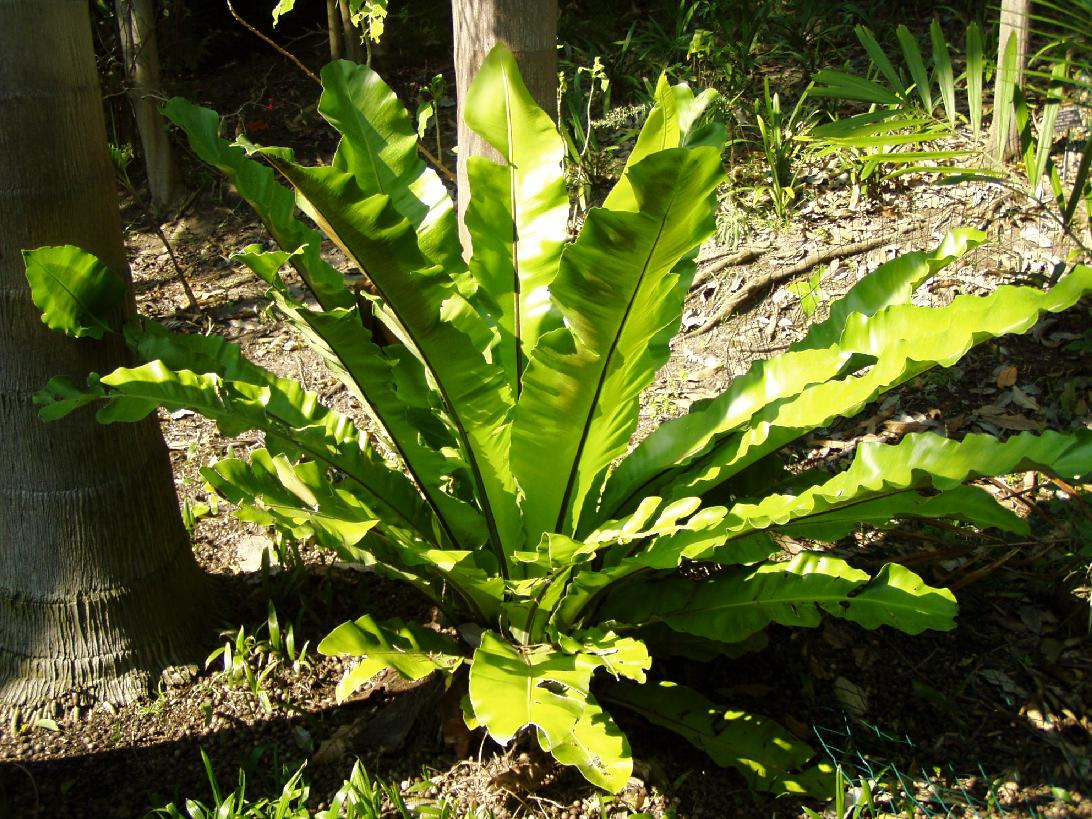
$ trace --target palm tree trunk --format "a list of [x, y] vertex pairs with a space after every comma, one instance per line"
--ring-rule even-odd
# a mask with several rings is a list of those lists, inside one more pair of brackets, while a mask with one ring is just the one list
[[31, 397], [53, 375], [66, 374], [80, 381], [129, 361], [117, 335], [98, 342], [77, 342], [45, 330], [31, 301], [19, 251], [43, 245], [77, 244], [94, 253], [116, 271], [127, 274], [117, 199], [94, 62], [86, 0], [0, 0], [0, 193], [0, 669], [0, 704], [34, 710], [55, 702], [83, 706], [97, 702], [126, 703], [145, 693], [164, 668], [193, 659], [205, 609], [204, 584], [180, 519], [167, 452], [154, 417], [138, 424], [99, 425], [88, 410], [47, 426], [38, 417]]
[[461, 221], [469, 199], [466, 163], [469, 156], [486, 156], [499, 161], [497, 154], [487, 143], [464, 124], [462, 106], [465, 94], [486, 56], [498, 41], [504, 42], [515, 56], [525, 83], [537, 103], [555, 120], [557, 115], [557, 0], [453, 0], [454, 50], [458, 104], [457, 200], [461, 238], [465, 252], [469, 250], [469, 237]]

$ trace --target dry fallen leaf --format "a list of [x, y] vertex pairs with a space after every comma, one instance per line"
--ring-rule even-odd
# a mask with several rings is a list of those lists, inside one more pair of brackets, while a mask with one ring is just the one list
[[959, 414], [945, 419], [944, 424], [944, 432], [949, 435], [962, 429], [967, 424], [967, 416], [963, 414]]
[[925, 430], [937, 426], [934, 422], [922, 419], [915, 419], [911, 417], [906, 417], [906, 420], [894, 419], [884, 420], [883, 425], [886, 431], [896, 434], [903, 434]]
[[508, 768], [495, 775], [490, 782], [491, 788], [501, 788], [517, 794], [533, 793], [545, 782], [551, 771], [551, 766], [541, 753], [536, 751], [534, 755], [527, 753], [522, 753], [512, 762]]
[[1040, 411], [1040, 406], [1036, 400], [1018, 387], [1013, 386], [1011, 392], [1012, 403], [1024, 409], [1035, 411]]
[[847, 713], [856, 718], [862, 718], [868, 713], [868, 694], [864, 689], [843, 676], [839, 676], [834, 681], [834, 694]]
[[883, 405], [875, 414], [857, 424], [856, 431], [868, 434], [874, 434], [879, 423], [891, 417], [896, 412], [896, 405], [893, 403], [887, 404]]
[[799, 739], [806, 741], [810, 740], [814, 738], [814, 732], [811, 727], [789, 714], [782, 714], [779, 721], [795, 736]]
[[999, 373], [996, 380], [996, 384], [998, 388], [1004, 388], [1012, 386], [1016, 383], [1018, 372], [1017, 366], [1011, 365], [1002, 369]]
[[982, 419], [1001, 429], [1012, 431], [1035, 431], [1043, 428], [1042, 422], [1014, 413], [999, 412], [999, 408], [988, 405], [979, 409], [976, 414]]

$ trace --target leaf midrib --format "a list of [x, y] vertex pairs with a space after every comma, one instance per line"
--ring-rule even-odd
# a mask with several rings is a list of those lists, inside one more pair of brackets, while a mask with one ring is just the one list
[[504, 70], [501, 74], [504, 90], [507, 149], [506, 161], [508, 165], [509, 187], [509, 202], [512, 215], [513, 311], [513, 334], [515, 373], [514, 393], [517, 401], [522, 390], [523, 364], [523, 334], [521, 308], [521, 270], [519, 216], [517, 212], [517, 198], [516, 194], [517, 180], [514, 146], [514, 135], [511, 96], [511, 84], [508, 71]]
[[[94, 326], [106, 332], [111, 332], [110, 327], [98, 318], [93, 311], [77, 294], [67, 283], [64, 279], [53, 273], [53, 265], [41, 265], [42, 272], [63, 291], [84, 315], [73, 315], [72, 319], [77, 322], [82, 320], [92, 322]], [[85, 327], [76, 327], [76, 335], [87, 332]], [[59, 303], [54, 297], [49, 300], [54, 305]], [[56, 308], [47, 312], [56, 315]]]
[[[425, 367], [432, 375], [442, 399], [449, 412], [460, 441], [464, 447], [467, 460], [476, 485], [480, 490], [479, 501], [502, 573], [506, 573], [507, 565], [497, 519], [492, 509], [492, 503], [477, 452], [458, 406], [451, 399], [445, 379], [441, 378], [429, 354], [414, 338], [414, 345]], [[397, 320], [410, 332], [411, 324], [406, 322], [404, 314], [388, 296], [389, 290], [369, 275], [378, 293]], [[321, 210], [312, 202], [312, 206], [332, 237], [343, 237], [344, 231], [335, 229], [326, 213]], [[367, 267], [342, 239], [339, 243], [357, 266], [367, 274]], [[274, 166], [298, 189], [293, 179], [280, 168], [280, 159], [273, 157]], [[357, 230], [347, 223], [350, 230]]]
[[[455, 535], [447, 518], [443, 515], [438, 502], [434, 497], [411, 459], [407, 457], [405, 447], [399, 436], [395, 434], [392, 425], [385, 420], [390, 413], [380, 411], [375, 402], [364, 397], [368, 404], [388, 434], [390, 440], [411, 478], [418, 488], [452, 544], [458, 544], [459, 540]], [[322, 339], [356, 384], [356, 378], [352, 374], [353, 369], [339, 351], [329, 344], [319, 330], [308, 320], [308, 324]], [[439, 487], [432, 487], [436, 492], [440, 492]], [[303, 321], [307, 321], [306, 314]], [[357, 384], [359, 390], [361, 385]]]
[[[409, 518], [374, 491], [362, 477], [346, 469], [346, 465], [326, 456], [321, 450], [309, 446], [298, 436], [291, 434], [296, 428], [292, 423], [269, 410], [267, 406], [260, 410], [261, 414], [281, 428], [276, 433], [309, 454], [314, 460], [341, 471], [367, 492], [368, 496], [377, 500], [379, 506], [389, 509], [394, 517], [402, 521], [405, 527], [413, 531], [417, 528]], [[133, 381], [127, 383], [125, 392], [115, 388], [113, 393], [107, 395], [107, 400], [135, 399], [158, 405], [166, 409], [190, 409], [197, 405], [193, 402], [186, 402], [176, 399], [166, 398], [160, 394], [131, 389], [134, 384], [143, 386], [146, 381]], [[224, 401], [221, 397], [222, 406], [218, 408], [210, 404], [206, 405], [208, 412], [202, 411], [202, 414], [215, 420], [217, 416], [234, 415], [229, 401]], [[376, 515], [382, 520], [382, 515]]]
[[572, 498], [572, 494], [580, 469], [583, 453], [590, 435], [599, 401], [621, 338], [631, 315], [634, 302], [643, 284], [656, 249], [658, 246], [678, 194], [677, 188], [673, 186], [671, 199], [659, 222], [656, 237], [650, 245], [642, 266], [641, 272], [634, 287], [621, 320], [609, 346], [603, 366], [600, 371], [585, 422], [581, 430], [580, 439], [576, 449], [553, 531], [562, 532]]
[[817, 606], [828, 603], [845, 603], [847, 607], [885, 608], [917, 612], [922, 612], [921, 607], [885, 600], [883, 601], [860, 597], [867, 590], [868, 582], [853, 588], [850, 592], [857, 591], [857, 594], [825, 595], [811, 595], [804, 597], [769, 598], [728, 603], [719, 603], [715, 605], [675, 610], [655, 616], [663, 621], [689, 616], [708, 615], [737, 610], [748, 607], [781, 607], [813, 604]]

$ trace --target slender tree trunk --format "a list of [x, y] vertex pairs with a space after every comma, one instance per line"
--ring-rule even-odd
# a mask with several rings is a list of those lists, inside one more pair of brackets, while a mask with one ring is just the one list
[[1016, 155], [1019, 151], [1019, 135], [1014, 119], [1015, 113], [1009, 101], [1008, 131], [1004, 147], [998, 144], [1001, 138], [999, 131], [998, 102], [1005, 72], [1003, 65], [1010, 38], [1015, 37], [1016, 52], [1015, 69], [1011, 80], [1015, 86], [1022, 86], [1026, 67], [1030, 28], [1031, 0], [1002, 0], [999, 33], [998, 58], [994, 96], [995, 103], [993, 121], [991, 125], [990, 143], [997, 157], [1002, 161]]
[[204, 583], [181, 523], [167, 452], [154, 417], [139, 424], [100, 425], [86, 409], [49, 425], [38, 419], [31, 397], [53, 375], [66, 374], [83, 383], [89, 371], [104, 373], [129, 360], [117, 335], [100, 342], [74, 341], [44, 328], [31, 301], [19, 251], [47, 244], [77, 244], [96, 254], [114, 270], [128, 276], [112, 165], [109, 157], [86, 0], [0, 0], [0, 259], [0, 704], [37, 710], [49, 703], [86, 706], [97, 701], [125, 703], [146, 692], [161, 670], [193, 659], [205, 604]]
[[453, 0], [454, 51], [458, 105], [457, 203], [460, 219], [460, 233], [464, 248], [469, 251], [469, 238], [462, 224], [462, 217], [469, 199], [466, 169], [468, 156], [487, 156], [499, 160], [494, 150], [464, 124], [462, 102], [468, 88], [487, 54], [498, 41], [504, 42], [514, 54], [526, 85], [539, 105], [556, 121], [557, 109], [557, 0]]
[[362, 62], [363, 52], [359, 30], [353, 25], [348, 0], [338, 0], [341, 19], [341, 26], [344, 38], [344, 58], [355, 62]]
[[116, 10], [129, 93], [142, 146], [153, 210], [163, 212], [170, 204], [175, 192], [176, 172], [165, 123], [159, 111], [159, 62], [155, 31], [156, 27], [156, 12], [154, 0], [116, 0]]
[[339, 9], [337, 0], [326, 0], [327, 21], [329, 45], [331, 60], [337, 60], [342, 59], [343, 53], [343, 44]]

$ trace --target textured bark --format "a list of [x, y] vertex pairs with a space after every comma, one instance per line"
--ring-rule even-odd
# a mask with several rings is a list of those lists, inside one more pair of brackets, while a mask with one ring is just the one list
[[343, 43], [341, 29], [340, 15], [337, 0], [326, 0], [327, 18], [327, 29], [331, 61], [342, 59], [343, 51]]
[[88, 410], [51, 425], [39, 420], [31, 396], [53, 375], [66, 374], [83, 383], [89, 371], [106, 372], [129, 359], [116, 334], [100, 342], [69, 339], [44, 328], [31, 301], [19, 250], [52, 244], [77, 244], [94, 253], [116, 271], [127, 274], [116, 193], [92, 51], [88, 7], [84, 0], [0, 0], [0, 191], [0, 701], [4, 705], [36, 709], [56, 700], [125, 703], [139, 696], [165, 667], [194, 659], [205, 603], [204, 584], [180, 519], [167, 452], [154, 417], [138, 424], [99, 425]]
[[341, 25], [344, 41], [344, 58], [354, 62], [361, 62], [363, 58], [363, 47], [361, 43], [360, 32], [353, 24], [348, 0], [337, 0], [341, 18]]
[[156, 14], [154, 0], [116, 0], [116, 10], [129, 94], [141, 142], [153, 209], [161, 213], [169, 206], [174, 195], [177, 176], [165, 123], [160, 113], [159, 60], [156, 39]]
[[462, 217], [469, 199], [466, 169], [467, 158], [471, 156], [485, 156], [499, 161], [499, 156], [487, 143], [464, 124], [462, 105], [465, 93], [488, 53], [498, 41], [505, 43], [514, 54], [528, 89], [539, 105], [555, 120], [557, 115], [557, 0], [453, 0], [454, 53], [458, 106], [457, 200], [461, 239], [465, 250], [469, 252], [469, 237], [462, 223]]
[[1004, 146], [998, 146], [999, 134], [996, 102], [999, 98], [999, 91], [1003, 77], [1002, 65], [1010, 38], [1015, 35], [1016, 49], [1015, 73], [1012, 79], [1016, 86], [1022, 86], [1026, 67], [1031, 18], [1031, 0], [1002, 0], [999, 33], [998, 58], [994, 96], [995, 107], [990, 136], [990, 143], [999, 159], [1003, 160], [1015, 156], [1019, 151], [1019, 132], [1015, 124], [1015, 112], [1010, 103], [1008, 138]]

